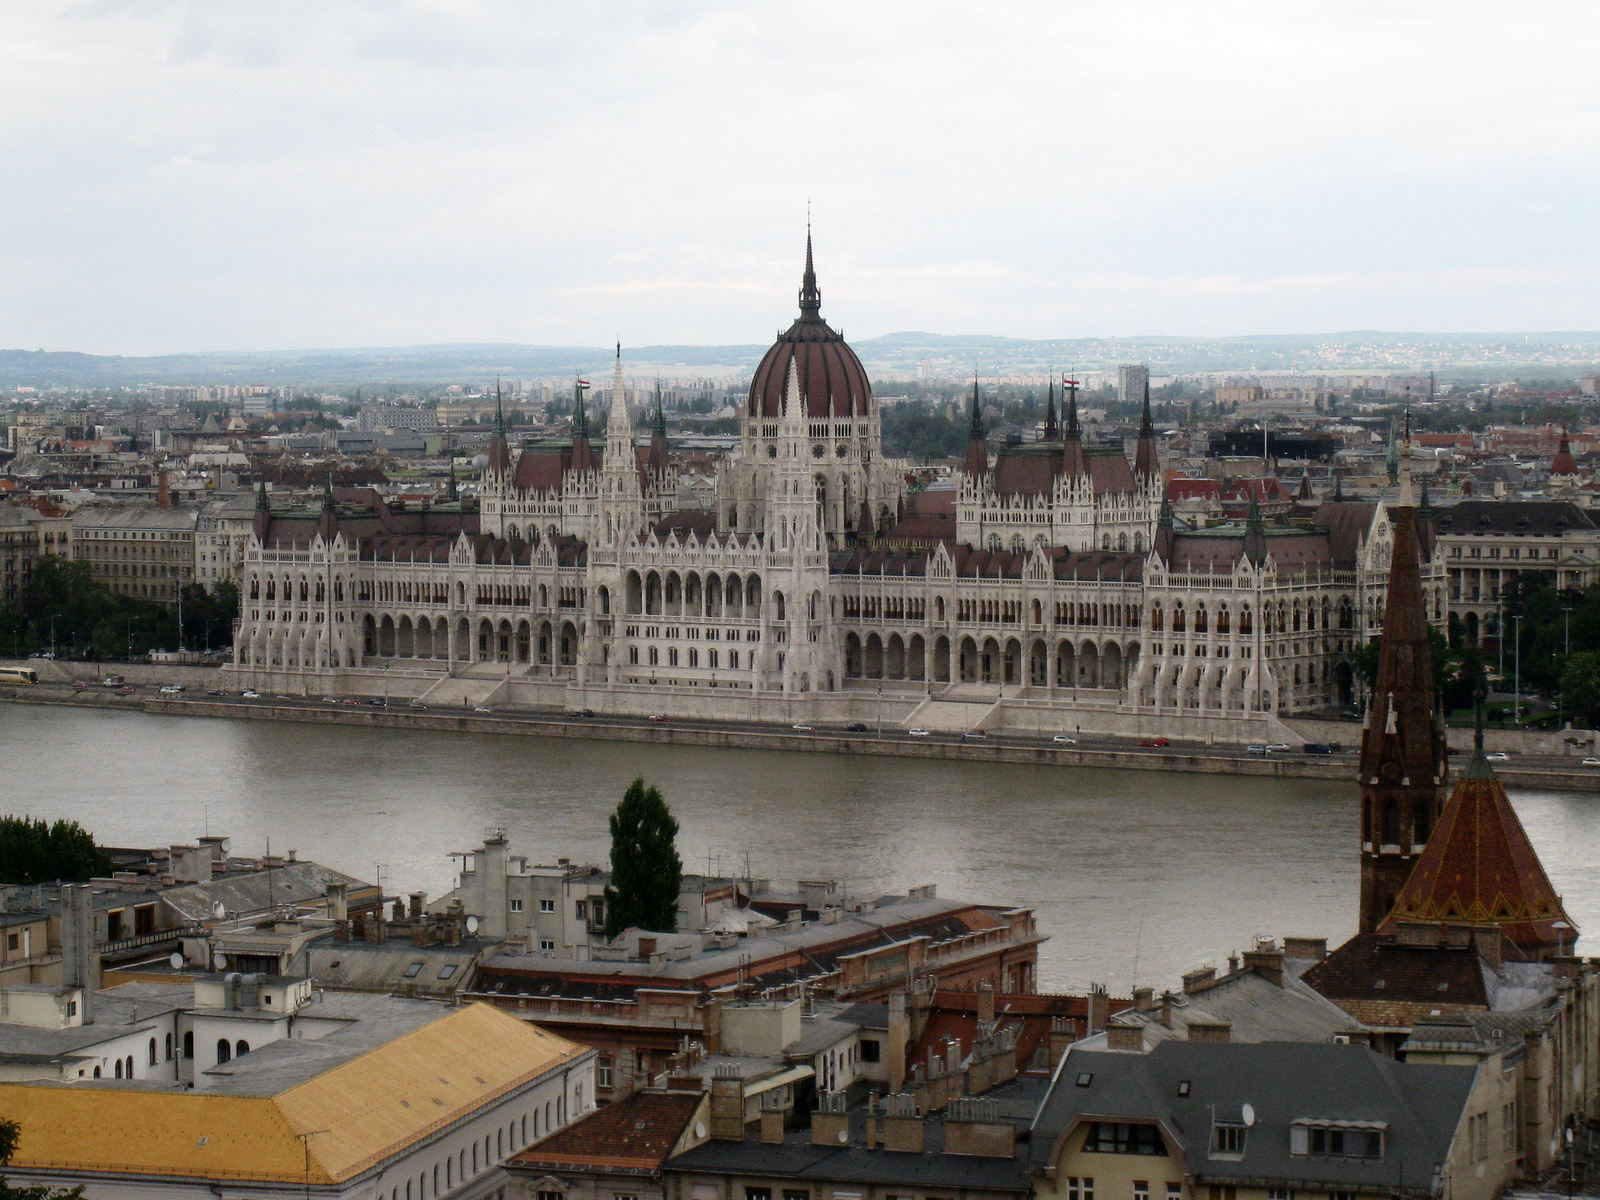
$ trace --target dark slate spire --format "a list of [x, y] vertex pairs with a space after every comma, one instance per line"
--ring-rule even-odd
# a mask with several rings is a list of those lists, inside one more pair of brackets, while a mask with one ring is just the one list
[[1076, 440], [1081, 438], [1076, 397], [1078, 384], [1076, 379], [1064, 380], [1064, 388], [1067, 393], [1067, 411], [1065, 436], [1070, 439]]
[[506, 429], [503, 410], [503, 401], [500, 380], [496, 380], [496, 403], [495, 432], [496, 436], [502, 439], [506, 437]]
[[799, 296], [799, 304], [802, 320], [820, 320], [820, 295], [813, 263], [812, 243], [810, 226], [808, 222], [805, 266]]
[[1066, 424], [1063, 453], [1063, 473], [1071, 479], [1088, 475], [1088, 468], [1083, 454], [1076, 399], [1077, 381], [1073, 379], [1064, 380], [1064, 390], [1066, 397]]
[[969, 426], [969, 435], [965, 468], [967, 474], [975, 478], [986, 474], [988, 466], [988, 457], [980, 409], [979, 383], [975, 374]]
[[330, 470], [326, 477], [321, 509], [322, 513], [330, 513], [335, 511], [335, 503], [333, 491], [333, 475]]
[[665, 439], [667, 434], [663, 408], [662, 394], [659, 380], [656, 381], [655, 398], [656, 402], [652, 428], [652, 436], [658, 438]]
[[1054, 387], [1054, 377], [1052, 372], [1047, 389], [1047, 410], [1043, 438], [1046, 442], [1056, 440], [1059, 435]]
[[1249, 486], [1247, 481], [1247, 489], [1249, 493], [1249, 501], [1246, 518], [1246, 533], [1264, 534], [1264, 521], [1254, 488]]
[[255, 499], [255, 512], [260, 513], [270, 513], [270, 503], [265, 479], [258, 481], [258, 487]]
[[572, 430], [574, 440], [582, 439], [587, 440], [589, 436], [589, 428], [585, 405], [583, 384], [581, 380], [575, 380], [574, 391], [575, 397], [574, 414], [572, 422]]
[[459, 493], [455, 467], [455, 447], [452, 439], [448, 439], [446, 447], [446, 451], [449, 462], [449, 471], [446, 489], [446, 499], [450, 502], [455, 502], [459, 500]]
[[1151, 414], [1148, 377], [1144, 385], [1143, 404], [1141, 422], [1136, 450], [1135, 467], [1136, 473], [1146, 479], [1153, 479], [1159, 472], [1159, 461], [1155, 443], [1155, 439]]

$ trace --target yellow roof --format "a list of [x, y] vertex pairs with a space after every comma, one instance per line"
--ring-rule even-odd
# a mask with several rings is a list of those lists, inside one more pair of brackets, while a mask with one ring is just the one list
[[473, 1003], [274, 1096], [257, 1097], [60, 1084], [0, 1084], [0, 1116], [20, 1122], [22, 1134], [11, 1168], [299, 1182], [307, 1177], [299, 1133], [310, 1133], [310, 1183], [341, 1183], [404, 1150], [431, 1133], [587, 1050], [485, 1004]]

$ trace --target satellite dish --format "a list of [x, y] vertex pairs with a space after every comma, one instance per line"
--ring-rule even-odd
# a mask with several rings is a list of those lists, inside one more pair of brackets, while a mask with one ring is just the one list
[[214, 917], [218, 919], [223, 919], [226, 914], [226, 907], [224, 903], [219, 900], [213, 903], [212, 909]]
[[465, 921], [467, 932], [472, 935], [475, 935], [479, 928], [479, 919], [475, 916], [468, 916]]
[[848, 1144], [849, 1140], [849, 1134], [847, 1129], [840, 1129], [838, 1135], [838, 1141], [842, 1144]]
[[702, 1122], [695, 1125], [695, 1136], [699, 1138], [705, 1138], [707, 1134], [707, 1129], [705, 1124]]
[[174, 952], [168, 957], [169, 964], [173, 970], [180, 970], [184, 964], [184, 959], [182, 954], [178, 952]]
[[1244, 1124], [1248, 1127], [1253, 1126], [1256, 1118], [1253, 1106], [1248, 1102], [1243, 1104], [1242, 1109], [1242, 1119]]

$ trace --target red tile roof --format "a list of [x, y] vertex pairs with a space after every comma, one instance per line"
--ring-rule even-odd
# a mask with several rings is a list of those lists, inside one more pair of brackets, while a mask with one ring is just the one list
[[596, 1110], [511, 1157], [507, 1164], [513, 1167], [558, 1169], [580, 1167], [654, 1171], [672, 1154], [702, 1102], [703, 1093], [683, 1091], [640, 1091], [621, 1101]]

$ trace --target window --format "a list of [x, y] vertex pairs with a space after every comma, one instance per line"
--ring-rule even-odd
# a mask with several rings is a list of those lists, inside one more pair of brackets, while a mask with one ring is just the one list
[[148, 1065], [153, 1066], [157, 1065], [158, 1060], [157, 1053], [157, 1043], [156, 1038], [152, 1036], [148, 1042]]
[[192, 1031], [184, 1032], [182, 1047], [183, 1058], [191, 1061], [194, 1057], [194, 1035]]
[[420, 972], [424, 964], [420, 961], [415, 961], [410, 963], [403, 973], [404, 977], [408, 979], [415, 978]]
[[613, 1062], [610, 1055], [598, 1055], [596, 1062], [596, 1083], [598, 1088], [610, 1088], [612, 1084], [612, 1070]]
[[8, 950], [14, 952], [20, 949], [20, 935], [16, 933], [12, 933], [8, 935], [7, 944]]
[[219, 1065], [228, 1062], [231, 1057], [231, 1048], [230, 1044], [226, 1038], [218, 1039], [216, 1047], [217, 1061]]
[[1246, 1126], [1240, 1124], [1228, 1124], [1218, 1123], [1213, 1126], [1213, 1138], [1212, 1153], [1223, 1155], [1243, 1155], [1245, 1147]]
[[637, 1194], [615, 1193], [613, 1195], [613, 1200], [638, 1200]]
[[1133, 1200], [1149, 1200], [1149, 1182], [1146, 1180], [1136, 1180], [1132, 1181], [1132, 1190]]
[[876, 1063], [880, 1062], [881, 1043], [876, 1040], [870, 1039], [862, 1039], [860, 1043], [860, 1060], [865, 1063]]
[[451, 979], [457, 970], [457, 964], [445, 964], [440, 970], [436, 978], [442, 981]]
[[1094, 1200], [1094, 1177], [1081, 1177], [1068, 1176], [1066, 1182], [1066, 1192], [1067, 1200]]
[[1181, 1200], [1182, 1192], [1182, 1183], [1177, 1181], [1168, 1181], [1165, 1186], [1166, 1200]]
[[1513, 1100], [1502, 1105], [1501, 1115], [1502, 1129], [1502, 1150], [1509, 1152], [1515, 1152], [1517, 1148], [1517, 1102]]
[[770, 1188], [758, 1188], [746, 1186], [743, 1190], [744, 1200], [771, 1200], [772, 1194]]
[[1295, 1155], [1359, 1158], [1381, 1158], [1383, 1154], [1383, 1133], [1381, 1129], [1322, 1126], [1297, 1123], [1290, 1127], [1290, 1154]]
[[540, 911], [543, 913], [554, 913], [556, 910], [555, 900], [551, 899], [540, 899]]
[[539, 949], [542, 951], [553, 951], [557, 948], [554, 940], [541, 938], [539, 941]]
[[1294, 1200], [1295, 1193], [1293, 1189], [1285, 1187], [1273, 1187], [1269, 1189], [1269, 1200]]
[[509, 903], [511, 913], [519, 913], [523, 911], [523, 903], [521, 899], [511, 899]]
[[809, 1190], [803, 1189], [789, 1189], [787, 1188], [782, 1191], [783, 1200], [810, 1200], [810, 1194]]
[[1165, 1155], [1165, 1146], [1155, 1125], [1118, 1122], [1090, 1122], [1083, 1149], [1087, 1152], [1149, 1155]]

